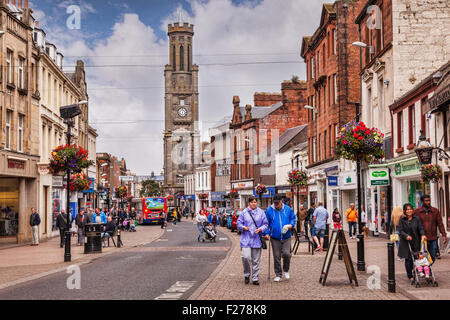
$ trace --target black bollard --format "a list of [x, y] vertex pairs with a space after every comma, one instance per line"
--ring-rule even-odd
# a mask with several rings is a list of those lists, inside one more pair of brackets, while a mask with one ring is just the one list
[[394, 247], [395, 244], [393, 242], [389, 242], [387, 245], [388, 251], [388, 291], [391, 293], [395, 293], [396, 291], [395, 270]]
[[65, 249], [64, 262], [71, 262], [71, 233], [70, 231], [66, 231], [65, 234]]
[[364, 234], [358, 234], [357, 237], [357, 251], [358, 255], [357, 259], [357, 270], [360, 271], [365, 271], [365, 266], [364, 247]]
[[121, 229], [119, 228], [117, 232], [117, 247], [120, 248], [122, 244], [121, 239]]

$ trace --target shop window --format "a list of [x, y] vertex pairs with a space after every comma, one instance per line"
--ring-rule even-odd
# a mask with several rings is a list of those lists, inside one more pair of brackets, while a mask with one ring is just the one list
[[19, 179], [0, 178], [0, 237], [10, 237], [17, 236], [18, 232], [19, 206]]

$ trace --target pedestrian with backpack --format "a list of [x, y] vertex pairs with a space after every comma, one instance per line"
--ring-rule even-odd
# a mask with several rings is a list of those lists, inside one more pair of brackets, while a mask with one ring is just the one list
[[35, 208], [32, 208], [31, 211], [32, 212], [30, 216], [30, 224], [32, 231], [32, 242], [31, 246], [38, 246], [39, 244], [39, 230], [38, 228], [41, 222], [40, 216], [39, 215], [36, 211]]

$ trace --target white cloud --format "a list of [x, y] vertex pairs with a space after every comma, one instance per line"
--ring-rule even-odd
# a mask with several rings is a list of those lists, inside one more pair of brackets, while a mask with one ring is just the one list
[[[194, 62], [200, 65], [200, 118], [207, 123], [203, 126], [205, 134], [207, 128], [232, 112], [232, 99], [235, 94], [240, 96], [242, 105], [253, 104], [253, 92], [267, 91], [279, 92], [282, 80], [289, 80], [294, 73], [304, 80], [304, 66], [300, 57], [301, 37], [313, 34], [319, 23], [322, 1], [294, 0], [278, 0], [250, 1], [240, 5], [233, 4], [231, 0], [191, 0], [192, 17], [183, 12], [184, 19], [195, 25], [194, 48]], [[126, 68], [115, 67], [111, 68], [87, 68], [88, 84], [90, 99], [90, 118], [99, 132], [97, 151], [111, 153], [120, 157], [125, 157], [129, 168], [139, 174], [147, 174], [152, 171], [159, 172], [163, 166], [164, 94], [164, 78], [163, 67], [150, 68], [146, 67]], [[166, 65], [169, 60], [167, 39], [158, 39], [153, 29], [143, 23], [137, 14], [125, 14], [114, 26], [110, 37], [90, 48], [85, 44], [86, 34], [74, 41], [75, 36], [58, 30], [57, 38], [63, 45], [61, 50], [65, 56], [96, 56], [87, 60], [86, 65]], [[275, 64], [224, 66], [204, 64], [255, 62], [256, 61], [298, 61], [294, 64]], [[170, 16], [162, 20], [161, 27], [166, 32], [168, 23], [178, 21], [178, 13], [176, 9]], [[149, 120], [155, 121], [124, 124], [105, 124], [106, 121]], [[159, 88], [120, 90], [98, 90], [102, 87], [132, 88], [155, 87]]]

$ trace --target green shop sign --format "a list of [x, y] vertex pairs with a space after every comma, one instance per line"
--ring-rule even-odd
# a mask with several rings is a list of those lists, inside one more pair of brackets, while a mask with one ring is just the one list
[[395, 164], [394, 169], [394, 173], [396, 177], [408, 176], [412, 175], [416, 175], [420, 174], [420, 170], [421, 166], [418, 160], [416, 158], [415, 160], [411, 160], [403, 163], [399, 163]]
[[388, 168], [374, 168], [369, 170], [371, 186], [390, 186], [389, 170]]

